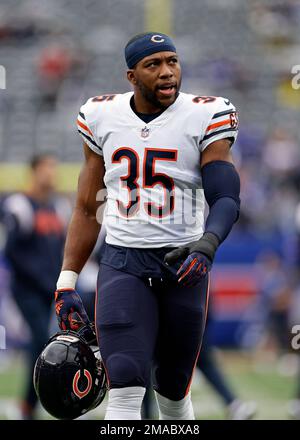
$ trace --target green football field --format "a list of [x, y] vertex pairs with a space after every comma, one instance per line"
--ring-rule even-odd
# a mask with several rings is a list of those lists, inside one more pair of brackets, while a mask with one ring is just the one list
[[[228, 380], [240, 398], [257, 402], [257, 419], [280, 420], [288, 419], [288, 405], [290, 400], [294, 398], [296, 388], [298, 359], [292, 358], [285, 361], [285, 366], [280, 366], [279, 361], [274, 358], [267, 357], [259, 359], [248, 354], [233, 352], [219, 352], [215, 353], [219, 362], [226, 373]], [[18, 419], [17, 404], [17, 398], [22, 388], [24, 373], [24, 358], [22, 354], [17, 353], [5, 358], [0, 358], [0, 419]], [[226, 419], [226, 413], [221, 401], [207, 383], [201, 374], [196, 371], [192, 387], [192, 394], [196, 418], [201, 420], [214, 419]], [[97, 409], [89, 413], [87, 418], [100, 419], [104, 417], [106, 400]], [[39, 415], [40, 419], [50, 418], [41, 408]]]

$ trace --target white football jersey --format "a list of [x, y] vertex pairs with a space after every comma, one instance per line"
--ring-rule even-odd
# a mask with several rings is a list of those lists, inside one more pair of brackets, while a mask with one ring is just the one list
[[201, 154], [212, 142], [225, 138], [236, 139], [238, 122], [235, 108], [227, 98], [199, 96], [184, 93], [180, 93], [176, 101], [150, 123], [146, 123], [135, 114], [130, 105], [133, 92], [123, 94], [98, 96], [90, 99], [81, 107], [78, 118], [78, 130], [87, 145], [96, 153], [103, 156], [106, 170], [104, 180], [107, 190], [107, 202], [104, 219], [107, 233], [106, 239], [107, 243], [126, 247], [145, 248], [176, 247], [198, 239], [203, 235], [205, 202], [202, 184], [200, 164]]

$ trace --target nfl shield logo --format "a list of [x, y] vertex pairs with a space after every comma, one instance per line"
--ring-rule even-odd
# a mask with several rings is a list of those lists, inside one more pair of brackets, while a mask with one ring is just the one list
[[141, 131], [141, 137], [143, 138], [147, 138], [149, 135], [150, 129], [145, 126]]

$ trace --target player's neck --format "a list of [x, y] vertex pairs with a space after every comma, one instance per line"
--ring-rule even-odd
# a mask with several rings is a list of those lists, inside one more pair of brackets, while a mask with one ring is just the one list
[[160, 107], [156, 107], [155, 105], [150, 102], [146, 100], [141, 96], [135, 93], [132, 100], [132, 104], [134, 109], [137, 113], [146, 114], [151, 114], [160, 113], [165, 110]]

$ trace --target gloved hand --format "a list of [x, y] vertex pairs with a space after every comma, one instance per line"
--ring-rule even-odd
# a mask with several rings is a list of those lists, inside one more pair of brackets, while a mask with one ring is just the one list
[[184, 260], [177, 272], [178, 278], [178, 282], [185, 286], [195, 286], [211, 269], [215, 253], [216, 250], [219, 244], [219, 240], [214, 234], [207, 232], [197, 241], [189, 243], [174, 250], [165, 255], [164, 262], [170, 266], [179, 260]]
[[212, 264], [210, 260], [204, 255], [198, 252], [194, 252], [188, 256], [180, 267], [177, 272], [178, 278], [178, 282], [185, 286], [193, 286], [197, 284], [211, 269]]
[[82, 325], [89, 324], [89, 319], [87, 314], [85, 310], [81, 299], [78, 293], [73, 289], [58, 289], [55, 293], [55, 308], [59, 326], [61, 330], [70, 330], [77, 331]]

